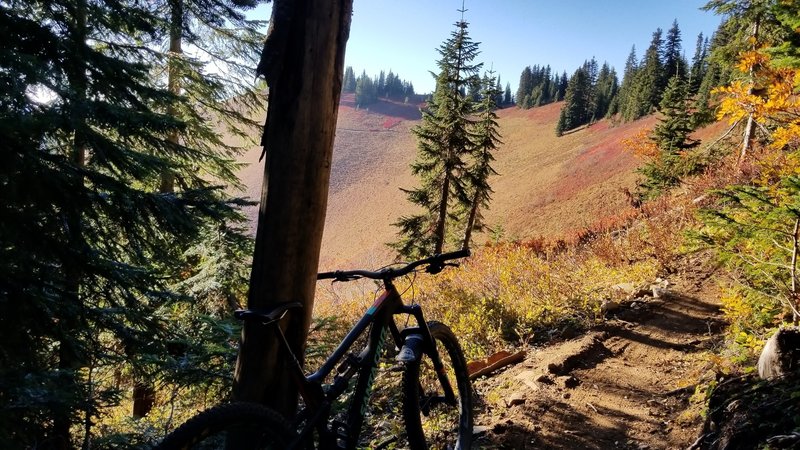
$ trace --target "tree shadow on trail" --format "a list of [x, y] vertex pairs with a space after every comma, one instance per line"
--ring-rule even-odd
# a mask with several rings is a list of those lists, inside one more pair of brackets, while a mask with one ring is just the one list
[[[624, 444], [630, 440], [627, 428], [616, 424], [635, 419], [619, 410], [604, 408], [597, 410], [602, 414], [593, 416], [580, 412], [565, 402], [551, 402], [546, 405], [540, 404], [533, 407], [525, 407], [526, 420], [510, 418], [503, 422], [498, 423], [484, 435], [477, 438], [474, 447], [484, 449], [594, 449], [625, 448]], [[606, 417], [610, 416], [619, 418], [612, 425], [601, 423], [596, 419], [601, 416]]]
[[[671, 293], [656, 301], [650, 302], [646, 308], [632, 309], [626, 309], [615, 315], [618, 318], [635, 326], [635, 331], [623, 327], [613, 332], [622, 337], [658, 348], [669, 348], [682, 351], [689, 351], [706, 336], [716, 335], [724, 328], [725, 324], [719, 307], [689, 296]], [[689, 337], [690, 343], [685, 342]]]

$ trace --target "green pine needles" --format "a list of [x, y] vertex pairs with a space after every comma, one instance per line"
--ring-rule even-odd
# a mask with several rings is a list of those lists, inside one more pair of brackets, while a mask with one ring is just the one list
[[[240, 147], [224, 143], [221, 132], [234, 128], [240, 136], [248, 133], [250, 110], [259, 101], [258, 92], [242, 81], [258, 55], [261, 41], [256, 25], [243, 20], [242, 9], [254, 6], [256, 1], [209, 1], [97, 2], [89, 0], [11, 1], [0, 4], [0, 23], [9, 33], [0, 52], [0, 128], [3, 134], [0, 180], [0, 323], [5, 332], [0, 353], [0, 448], [98, 448], [118, 430], [99, 425], [113, 407], [130, 401], [131, 388], [153, 389], [157, 382], [195, 383], [179, 376], [182, 361], [194, 360], [217, 374], [218, 353], [202, 355], [209, 343], [197, 340], [213, 335], [220, 345], [230, 346], [230, 331], [199, 333], [200, 312], [212, 318], [238, 296], [251, 244], [237, 229], [243, 200], [232, 197], [226, 188], [237, 186], [235, 157]], [[228, 253], [209, 258], [200, 247], [223, 246]], [[189, 279], [204, 280], [202, 292], [183, 287]], [[209, 61], [229, 67], [222, 72], [209, 71]], [[197, 57], [181, 53], [181, 46], [197, 48]], [[135, 446], [137, 438], [129, 438], [125, 446]]]
[[[414, 189], [405, 190], [408, 200], [419, 207], [419, 213], [401, 217], [395, 225], [399, 228], [400, 240], [390, 245], [403, 257], [413, 258], [441, 253], [449, 239], [464, 248], [469, 246], [472, 230], [482, 225], [480, 210], [488, 205], [490, 190], [487, 180], [490, 175], [495, 173], [489, 164], [493, 159], [491, 154], [499, 142], [498, 127], [494, 111], [499, 93], [494, 76], [477, 77], [482, 64], [473, 62], [479, 53], [478, 44], [469, 38], [467, 22], [459, 21], [451, 35], [438, 49], [439, 55], [436, 89], [422, 112], [422, 123], [412, 130], [418, 141], [418, 154], [411, 171], [420, 178], [420, 186]], [[474, 88], [480, 85], [479, 103], [475, 102]], [[471, 89], [474, 95], [467, 95]]]

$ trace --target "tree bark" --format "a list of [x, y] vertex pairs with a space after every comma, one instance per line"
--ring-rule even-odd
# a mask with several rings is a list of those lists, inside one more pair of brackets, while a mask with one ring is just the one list
[[[248, 302], [250, 308], [267, 307], [278, 302], [301, 301], [305, 307], [302, 311], [294, 310], [283, 323], [288, 340], [301, 362], [311, 318], [321, 242], [326, 209], [332, 152], [343, 73], [344, 56], [352, 12], [352, 0], [275, 0], [268, 35], [257, 72], [265, 76], [269, 89], [269, 104], [262, 143], [266, 158]], [[263, 403], [288, 416], [294, 415], [298, 394], [289, 377], [289, 358], [280, 354], [278, 343], [273, 334], [257, 323], [245, 323], [234, 382], [234, 397], [239, 400]]]
[[[744, 162], [750, 149], [756, 125], [752, 111], [748, 116], [748, 118], [744, 132], [744, 135], [742, 145], [739, 156], [737, 160], [737, 165], [741, 166]], [[757, 47], [760, 25], [760, 17], [756, 17], [753, 26], [752, 36], [753, 44], [750, 50], [755, 51]], [[756, 71], [755, 67], [751, 67], [749, 71], [749, 76], [752, 84], [748, 90], [748, 95], [753, 95], [754, 89]]]
[[[182, 53], [182, 44], [184, 13], [184, 5], [183, 0], [171, 0], [169, 4], [170, 6], [170, 31], [168, 69], [168, 91], [178, 97], [181, 94], [180, 71], [177, 60]], [[175, 180], [175, 175], [170, 169], [166, 169], [162, 172], [160, 183], [159, 192], [166, 193], [170, 193], [174, 192]], [[168, 133], [167, 140], [176, 146], [180, 143], [180, 135], [178, 130], [174, 129]], [[176, 117], [179, 113], [173, 102], [167, 108], [167, 116]]]

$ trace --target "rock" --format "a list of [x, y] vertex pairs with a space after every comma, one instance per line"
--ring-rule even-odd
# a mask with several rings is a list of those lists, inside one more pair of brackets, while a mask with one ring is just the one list
[[625, 294], [630, 296], [634, 294], [637, 290], [637, 286], [633, 283], [620, 283], [615, 285], [610, 288], [613, 290], [619, 291]]
[[539, 383], [547, 382], [552, 383], [552, 380], [542, 381], [541, 380], [542, 377], [547, 377], [544, 375], [536, 376], [536, 372], [532, 370], [526, 370], [513, 377], [523, 383], [532, 390], [536, 391], [541, 389]]
[[650, 285], [650, 289], [654, 298], [661, 298], [667, 293], [668, 289], [670, 283], [666, 280], [660, 278], [656, 278], [656, 282]]
[[577, 387], [581, 382], [573, 375], [568, 375], [570, 376], [559, 377], [559, 384], [565, 388], [570, 389]]
[[601, 304], [600, 308], [601, 312], [605, 314], [614, 312], [620, 309], [620, 303], [617, 302], [613, 300], [604, 300]]
[[523, 392], [516, 392], [512, 394], [511, 394], [507, 400], [507, 405], [510, 406], [522, 405], [526, 402], [526, 398]]
[[783, 328], [779, 330], [768, 339], [760, 356], [758, 362], [758, 370], [759, 376], [763, 379], [770, 379], [777, 378], [800, 369], [800, 328], [793, 327], [791, 328]]
[[477, 437], [481, 436], [486, 433], [489, 429], [489, 427], [476, 425], [477, 426], [473, 426], [473, 437]]

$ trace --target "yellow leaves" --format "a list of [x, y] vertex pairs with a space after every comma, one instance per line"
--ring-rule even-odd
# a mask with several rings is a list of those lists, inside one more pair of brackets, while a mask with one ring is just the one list
[[787, 125], [776, 130], [773, 135], [773, 146], [779, 148], [790, 147], [796, 148], [800, 146], [800, 124], [796, 119], [795, 121]]
[[729, 85], [715, 89], [713, 93], [723, 96], [721, 100], [717, 114], [719, 120], [727, 119], [729, 124], [733, 124], [752, 115], [753, 119], [765, 130], [770, 128], [774, 129], [772, 136], [772, 147], [780, 149], [789, 147], [797, 149], [800, 144], [800, 100], [798, 96], [798, 86], [800, 86], [800, 69], [792, 68], [775, 68], [770, 65], [769, 55], [760, 50], [742, 52], [737, 68], [748, 75], [747, 80], [735, 80]]
[[760, 51], [746, 51], [741, 54], [739, 61], [736, 66], [741, 72], [748, 72], [766, 64], [769, 60], [768, 56], [764, 53]]
[[760, 97], [752, 94], [753, 90], [753, 84], [740, 81], [733, 81], [731, 85], [717, 88], [712, 91], [713, 94], [717, 94], [724, 95], [719, 106], [717, 114], [718, 120], [728, 119], [729, 124], [733, 124], [752, 114], [756, 117], [760, 116], [759, 111], [763, 109], [765, 101]]
[[650, 137], [652, 129], [642, 128], [632, 137], [622, 139], [622, 144], [624, 149], [632, 153], [636, 156], [645, 159], [655, 159], [659, 154], [658, 148], [655, 142]]

